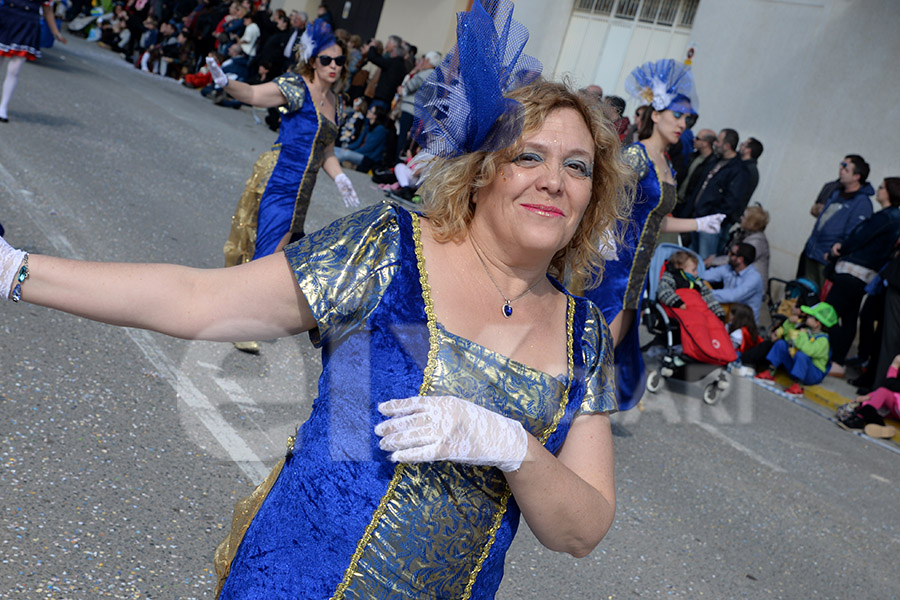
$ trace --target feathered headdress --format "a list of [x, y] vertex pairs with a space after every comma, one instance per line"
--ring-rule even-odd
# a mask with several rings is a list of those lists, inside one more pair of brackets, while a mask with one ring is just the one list
[[664, 59], [653, 62], [648, 62], [636, 68], [630, 73], [625, 82], [625, 90], [642, 105], [651, 105], [657, 112], [668, 109], [691, 114], [697, 114], [699, 103], [690, 66], [671, 59]]
[[311, 57], [316, 56], [323, 50], [335, 44], [336, 40], [329, 23], [321, 19], [316, 19], [313, 23], [307, 24], [306, 28], [300, 38], [297, 48], [297, 58], [299, 63], [306, 63]]
[[522, 24], [512, 19], [513, 3], [508, 0], [485, 0], [485, 6], [478, 0], [474, 0], [471, 11], [457, 14], [457, 42], [415, 95], [415, 139], [425, 151], [436, 156], [447, 158], [477, 151], [495, 151], [513, 144], [521, 134], [523, 122], [520, 103], [505, 97], [507, 93], [539, 78], [542, 66], [538, 60], [522, 53], [528, 38], [528, 31]]

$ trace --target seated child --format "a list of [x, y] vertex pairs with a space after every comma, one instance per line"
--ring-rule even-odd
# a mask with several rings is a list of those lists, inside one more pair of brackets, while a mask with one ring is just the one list
[[698, 260], [695, 255], [685, 251], [678, 251], [671, 255], [666, 264], [665, 271], [658, 286], [657, 299], [661, 304], [674, 308], [682, 308], [685, 304], [676, 292], [677, 289], [689, 288], [696, 289], [712, 312], [724, 322], [726, 317], [724, 310], [717, 300], [713, 297], [711, 288], [698, 277]]
[[838, 410], [838, 425], [846, 429], [863, 429], [868, 436], [879, 438], [892, 438], [897, 432], [894, 427], [885, 425], [884, 417], [900, 419], [900, 370], [900, 355], [896, 355], [893, 360], [887, 372], [887, 377], [883, 387], [878, 388], [869, 394], [857, 397], [856, 402], [846, 405], [850, 409], [845, 411]]
[[747, 305], [740, 303], [733, 303], [729, 315], [728, 328], [731, 340], [736, 350], [741, 354], [757, 345], [763, 341], [759, 334], [752, 309]]
[[822, 381], [826, 375], [830, 358], [830, 345], [828, 335], [825, 330], [835, 325], [838, 321], [837, 313], [831, 305], [825, 302], [820, 302], [812, 307], [802, 306], [801, 311], [807, 315], [805, 327], [788, 327], [789, 321], [785, 323], [782, 339], [775, 341], [766, 357], [770, 367], [756, 376], [758, 379], [774, 381], [774, 369], [784, 365], [794, 382], [785, 392], [792, 395], [803, 395], [803, 389], [800, 384], [813, 385]]

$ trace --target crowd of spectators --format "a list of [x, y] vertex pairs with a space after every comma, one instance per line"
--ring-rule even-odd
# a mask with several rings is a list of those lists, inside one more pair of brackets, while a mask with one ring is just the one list
[[[875, 191], [868, 181], [869, 166], [860, 155], [850, 154], [841, 163], [838, 180], [825, 183], [810, 212], [817, 220], [801, 254], [797, 277], [809, 278], [840, 317], [832, 332], [833, 374], [842, 375], [846, 366], [865, 366], [858, 380], [862, 392], [885, 379], [889, 360], [900, 352], [900, 336], [889, 335], [879, 368], [884, 323], [891, 317], [900, 322], [900, 292], [894, 293], [889, 280], [881, 275], [890, 261], [900, 261], [895, 250], [900, 233], [900, 190], [895, 177], [883, 181], [876, 198], [882, 210], [874, 214], [871, 198]], [[119, 53], [138, 68], [195, 88], [219, 105], [240, 108], [241, 104], [216, 87], [204, 65], [204, 58], [213, 55], [230, 78], [253, 84], [271, 80], [291, 68], [297, 45], [309, 19], [300, 11], [270, 10], [267, 0], [163, 0], [127, 0], [96, 21], [98, 45]], [[695, 135], [689, 127], [668, 153], [676, 173], [678, 203], [673, 214], [690, 219], [723, 212], [726, 216], [720, 234], [693, 233], [683, 242], [701, 256], [725, 288], [715, 293], [720, 302], [737, 295], [759, 320], [768, 274], [768, 244], [764, 231], [770, 216], [759, 203], [750, 204], [760, 178], [757, 163], [764, 150], [761, 141], [751, 137], [742, 140], [733, 128], [701, 129]], [[334, 33], [348, 46], [347, 85], [342, 91], [349, 100], [336, 153], [345, 166], [375, 173], [375, 180], [396, 191], [395, 165], [406, 165], [414, 158], [416, 147], [411, 138], [415, 94], [442, 59], [441, 53], [433, 50], [420, 54], [418, 48], [394, 34], [382, 42], [339, 29]], [[638, 107], [629, 120], [624, 99], [605, 95], [598, 85], [583, 89], [605, 108], [624, 146], [642, 139], [651, 124], [644, 122], [645, 106]], [[861, 302], [865, 313], [884, 317], [863, 320], [861, 326], [859, 356], [846, 357], [856, 334]], [[278, 112], [271, 109], [266, 121], [273, 130], [278, 128]], [[322, 4], [316, 17], [332, 22], [328, 9]], [[74, 1], [69, 17], [75, 16], [81, 5]]]
[[[112, 11], [96, 19], [89, 37], [105, 48], [118, 53], [137, 68], [200, 90], [201, 94], [221, 106], [239, 108], [243, 105], [214, 84], [205, 64], [206, 56], [214, 57], [230, 79], [255, 84], [272, 80], [290, 69], [295, 60], [295, 52], [309, 20], [307, 13], [268, 8], [268, 0], [165, 0], [161, 2], [146, 0], [127, 0], [115, 4]], [[419, 49], [393, 34], [385, 42], [372, 38], [364, 43], [361, 37], [339, 28], [334, 34], [345, 43], [349, 52], [347, 85], [339, 91], [348, 99], [338, 154], [344, 164], [365, 171], [387, 168], [410, 159], [410, 133], [414, 117], [413, 101], [416, 92], [442, 59], [441, 53], [434, 50], [419, 55]], [[276, 131], [279, 123], [278, 110], [270, 110], [265, 122]], [[332, 23], [332, 15], [323, 3], [314, 16]], [[76, 3], [71, 6], [69, 18], [75, 19], [89, 5]]]

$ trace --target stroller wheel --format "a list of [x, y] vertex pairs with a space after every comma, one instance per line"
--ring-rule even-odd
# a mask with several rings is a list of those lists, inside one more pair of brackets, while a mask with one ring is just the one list
[[708, 385], [704, 388], [703, 396], [703, 400], [707, 405], [711, 405], [715, 404], [718, 400], [719, 389], [717, 383], [715, 382]]
[[658, 392], [662, 386], [663, 378], [660, 371], [654, 369], [648, 373], [646, 384], [646, 389], [652, 393]]

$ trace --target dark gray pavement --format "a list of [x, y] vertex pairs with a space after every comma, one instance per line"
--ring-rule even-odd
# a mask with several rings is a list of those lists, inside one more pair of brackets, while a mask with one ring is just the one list
[[[212, 598], [212, 552], [229, 525], [233, 503], [247, 493], [281, 454], [287, 437], [309, 412], [320, 361], [304, 336], [265, 343], [260, 357], [241, 354], [222, 344], [176, 340], [149, 333], [100, 325], [32, 306], [0, 303], [0, 599]], [[543, 549], [523, 525], [507, 561], [507, 576], [497, 598], [900, 598], [900, 582], [895, 574], [900, 537], [895, 511], [900, 483], [900, 456], [880, 445], [838, 429], [819, 405], [793, 403], [747, 380], [736, 380], [730, 394], [713, 407], [669, 389], [645, 398], [644, 408], [614, 416], [619, 512], [610, 534], [590, 556], [580, 560]], [[220, 109], [184, 87], [135, 71], [115, 55], [77, 38], [49, 52], [41, 63], [25, 65], [7, 124], [0, 124], [0, 216], [10, 242], [31, 251], [88, 259], [177, 262], [200, 267], [219, 267], [232, 212], [255, 157], [272, 143], [275, 134], [255, 123], [250, 110]], [[316, 229], [347, 212], [332, 182], [324, 175], [317, 184], [308, 225]], [[349, 173], [365, 205], [383, 199], [362, 174]]]

